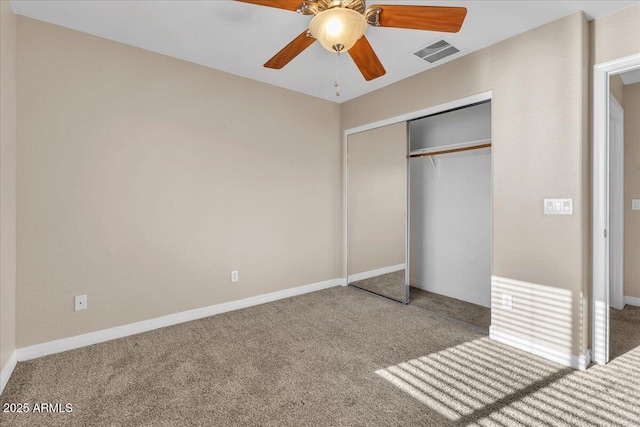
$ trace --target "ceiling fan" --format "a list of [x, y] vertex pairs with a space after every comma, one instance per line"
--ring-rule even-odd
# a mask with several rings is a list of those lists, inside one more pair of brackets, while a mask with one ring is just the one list
[[318, 40], [324, 48], [333, 53], [348, 52], [365, 79], [369, 81], [385, 75], [386, 71], [364, 34], [368, 25], [376, 27], [389, 27], [447, 32], [459, 32], [468, 10], [462, 7], [392, 5], [372, 5], [366, 8], [364, 0], [236, 0], [241, 2], [293, 11], [303, 15], [314, 15], [308, 29], [304, 31], [268, 61], [263, 66], [274, 69], [281, 69], [313, 43]]

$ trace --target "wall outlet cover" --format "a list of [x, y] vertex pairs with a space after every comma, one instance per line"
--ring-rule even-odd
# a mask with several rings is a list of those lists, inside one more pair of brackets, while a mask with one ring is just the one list
[[508, 294], [502, 294], [502, 307], [506, 309], [511, 310], [512, 308], [512, 295]]
[[83, 310], [87, 309], [87, 295], [85, 294], [83, 295], [79, 295], [75, 296], [74, 300], [75, 304], [75, 311]]

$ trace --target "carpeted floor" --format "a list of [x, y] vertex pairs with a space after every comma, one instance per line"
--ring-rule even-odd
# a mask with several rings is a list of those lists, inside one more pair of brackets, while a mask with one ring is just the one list
[[640, 346], [640, 307], [626, 305], [623, 310], [610, 309], [610, 359], [617, 357], [635, 348]]
[[[491, 309], [486, 307], [420, 289], [412, 286], [410, 289], [409, 304], [436, 314], [467, 323], [479, 328], [488, 333], [491, 322]], [[405, 291], [404, 278], [405, 270], [385, 274], [351, 283], [353, 286], [379, 294], [404, 303]]]
[[390, 273], [389, 273], [388, 273], [357, 281], [351, 283], [350, 285], [382, 295], [400, 302], [405, 302], [405, 269]]
[[594, 367], [585, 372], [577, 372], [497, 343], [471, 329], [353, 288], [337, 287], [17, 364], [0, 403], [34, 402], [72, 403], [73, 413], [0, 414], [2, 426], [95, 425], [175, 426], [190, 425], [304, 425], [489, 426], [638, 425], [640, 421], [640, 348], [620, 356], [605, 367]]
[[410, 287], [410, 299], [409, 304], [416, 307], [469, 324], [481, 329], [488, 334], [491, 323], [491, 309], [486, 307], [438, 294], [430, 292], [414, 287]]

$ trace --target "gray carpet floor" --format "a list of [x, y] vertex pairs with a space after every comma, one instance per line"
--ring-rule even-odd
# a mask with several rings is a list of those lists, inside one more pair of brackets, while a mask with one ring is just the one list
[[628, 352], [640, 346], [640, 307], [626, 305], [623, 310], [616, 310], [612, 308], [610, 311], [610, 358], [612, 359]]
[[430, 292], [414, 287], [410, 287], [410, 299], [409, 304], [416, 307], [460, 321], [467, 323], [481, 329], [488, 334], [491, 323], [491, 309], [486, 307], [442, 295]]
[[[488, 333], [491, 322], [491, 309], [486, 307], [420, 289], [412, 286], [410, 289], [409, 304], [419, 308], [469, 324], [479, 328]], [[396, 272], [389, 273], [358, 281], [353, 282], [352, 285], [399, 301], [404, 301], [405, 291], [404, 279], [405, 271], [401, 270]]]
[[393, 299], [397, 301], [404, 302], [405, 298], [405, 269], [390, 273], [388, 273], [357, 281], [351, 283], [351, 285]]
[[408, 426], [534, 426], [639, 425], [640, 419], [640, 349], [632, 349], [604, 367], [596, 366], [585, 372], [576, 372], [493, 341], [471, 329], [353, 288], [337, 287], [87, 347], [18, 364], [0, 402], [56, 402], [73, 404], [73, 413], [0, 414], [2, 426], [93, 425], [152, 426], [208, 425]]

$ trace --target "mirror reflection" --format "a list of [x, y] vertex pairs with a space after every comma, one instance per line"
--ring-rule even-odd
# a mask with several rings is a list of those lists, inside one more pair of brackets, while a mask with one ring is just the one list
[[406, 123], [399, 123], [355, 134], [349, 135], [347, 145], [348, 280], [349, 284], [401, 302], [407, 302], [408, 296], [405, 262], [406, 258], [407, 180], [407, 130]]

